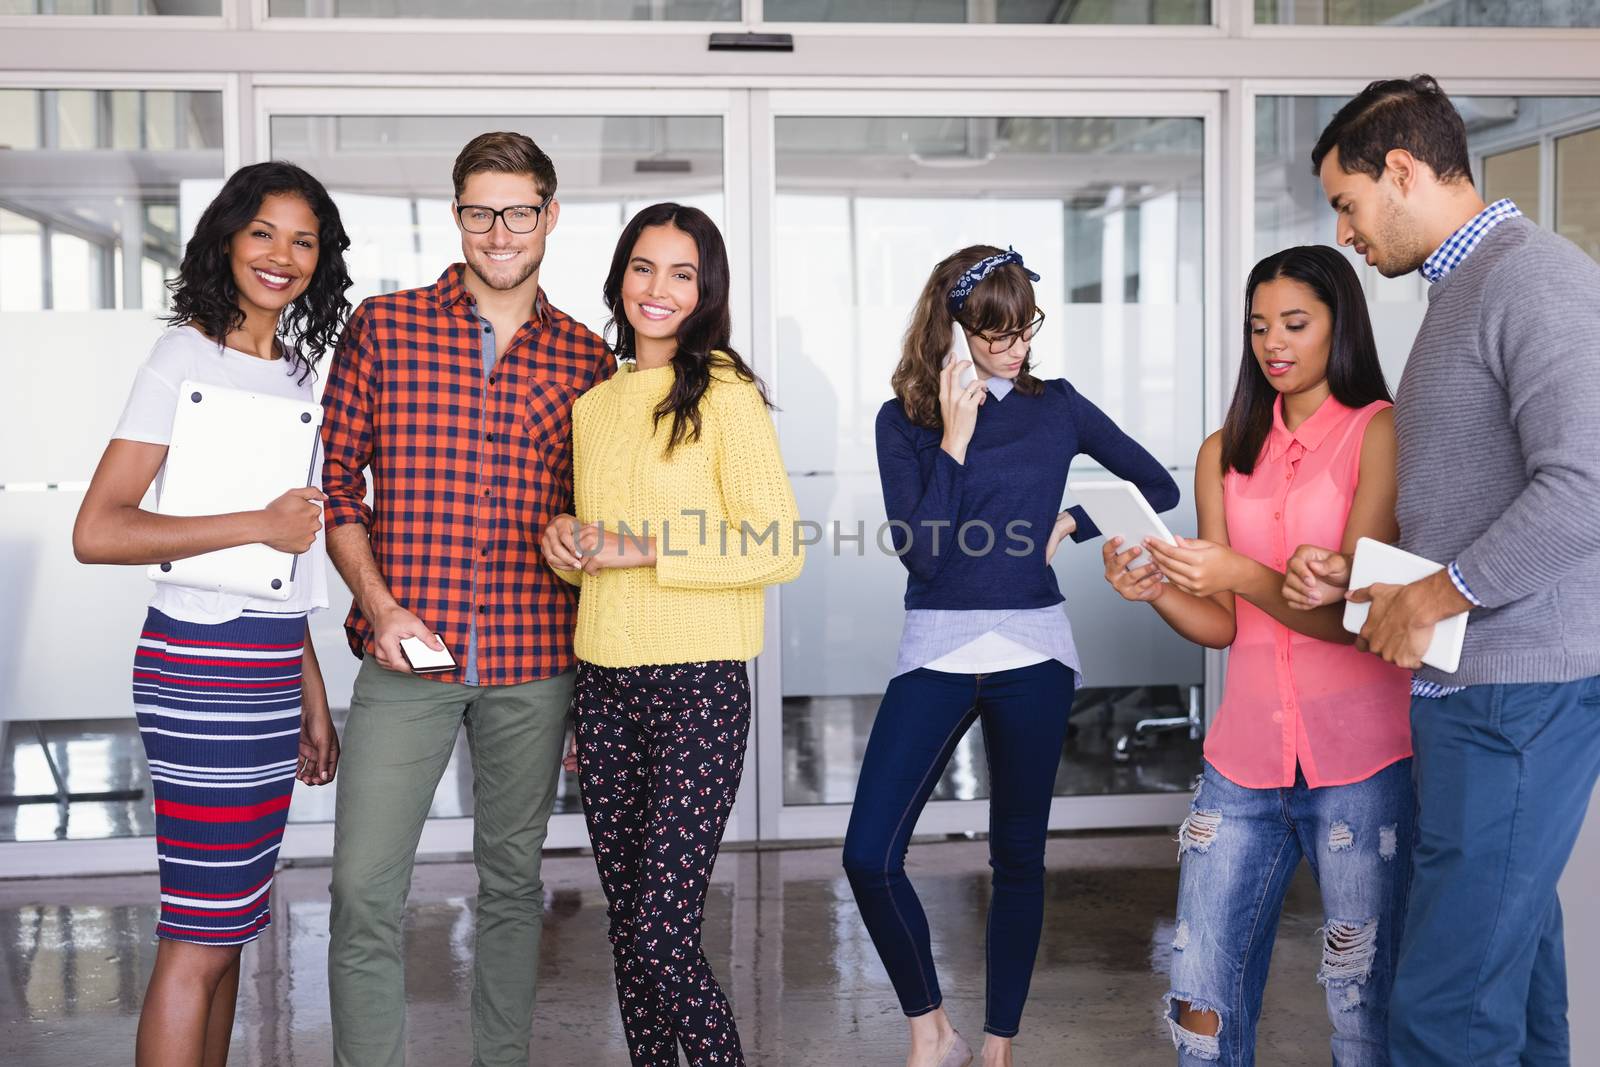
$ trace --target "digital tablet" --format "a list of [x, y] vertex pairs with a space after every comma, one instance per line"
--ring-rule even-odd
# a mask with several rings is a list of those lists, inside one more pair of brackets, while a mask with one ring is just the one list
[[[156, 510], [165, 515], [192, 516], [227, 514], [261, 509], [289, 490], [310, 485], [317, 454], [322, 409], [316, 402], [254, 393], [185, 380], [181, 384]], [[257, 542], [151, 566], [147, 575], [155, 581], [275, 601], [286, 601], [291, 595], [298, 557]]]
[[[1374, 539], [1360, 538], [1351, 568], [1350, 590], [1355, 590], [1378, 584], [1403, 585], [1418, 581], [1444, 569], [1442, 565]], [[1423, 664], [1451, 674], [1458, 669], [1469, 613], [1464, 612], [1436, 623], [1431, 643], [1422, 658]], [[1368, 618], [1370, 604], [1347, 602], [1343, 619], [1344, 629], [1358, 635]]]
[[[1121, 551], [1127, 551], [1136, 546], [1142, 546], [1146, 538], [1154, 538], [1175, 546], [1178, 542], [1133, 483], [1125, 480], [1098, 480], [1069, 482], [1068, 490], [1106, 538], [1122, 537]], [[1148, 553], [1142, 551], [1129, 565], [1130, 569], [1150, 563]]]

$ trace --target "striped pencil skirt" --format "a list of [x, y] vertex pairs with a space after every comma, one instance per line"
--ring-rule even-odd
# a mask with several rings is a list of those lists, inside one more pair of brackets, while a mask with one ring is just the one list
[[253, 940], [270, 922], [269, 894], [295, 779], [301, 714], [301, 686], [306, 615], [249, 612], [224, 624], [200, 624], [177, 621], [152, 608], [139, 639], [133, 674], [134, 705], [153, 783], [161, 894], [157, 937], [213, 945], [237, 945]]

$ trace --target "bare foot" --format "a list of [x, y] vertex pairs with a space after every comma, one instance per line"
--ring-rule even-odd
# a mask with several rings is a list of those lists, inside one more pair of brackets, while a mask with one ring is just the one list
[[1008, 1038], [1001, 1038], [991, 1034], [986, 1034], [981, 1053], [981, 1061], [982, 1067], [1013, 1067], [1012, 1046], [1012, 1040]]
[[931, 1012], [908, 1020], [911, 1042], [905, 1067], [937, 1067], [954, 1044], [957, 1034], [943, 1009], [939, 1008]]

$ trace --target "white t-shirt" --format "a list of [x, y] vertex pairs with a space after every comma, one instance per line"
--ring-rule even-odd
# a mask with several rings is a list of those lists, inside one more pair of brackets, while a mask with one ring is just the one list
[[[169, 328], [155, 344], [145, 364], [139, 369], [129, 399], [112, 438], [167, 446], [178, 403], [178, 387], [184, 380], [299, 400], [312, 400], [312, 378], [302, 381], [285, 360], [265, 360], [238, 350], [222, 348], [191, 326]], [[314, 611], [328, 607], [325, 539], [320, 529], [311, 548], [300, 557], [290, 596], [286, 601], [270, 601], [210, 590], [200, 590], [159, 582], [150, 605], [169, 616], [190, 623], [217, 624], [237, 619], [246, 609], [285, 613]], [[321, 485], [320, 464], [315, 464], [312, 484]], [[158, 493], [164, 466], [156, 481]]]

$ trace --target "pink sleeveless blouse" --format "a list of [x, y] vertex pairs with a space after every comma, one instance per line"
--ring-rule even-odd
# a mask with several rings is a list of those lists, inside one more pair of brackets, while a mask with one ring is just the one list
[[[1231, 782], [1250, 788], [1292, 787], [1299, 766], [1311, 788], [1359, 782], [1412, 753], [1409, 725], [1410, 674], [1350, 645], [1335, 644], [1296, 633], [1241, 598], [1236, 598], [1237, 632], [1229, 653], [1223, 700], [1205, 743], [1205, 759]], [[1338, 549], [1357, 487], [1363, 435], [1373, 416], [1391, 405], [1379, 400], [1356, 411], [1330, 398], [1292, 433], [1283, 422], [1281, 398], [1274, 410], [1274, 423], [1252, 475], [1227, 470], [1223, 481], [1226, 524], [1231, 548], [1279, 572], [1302, 543]]]

